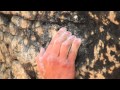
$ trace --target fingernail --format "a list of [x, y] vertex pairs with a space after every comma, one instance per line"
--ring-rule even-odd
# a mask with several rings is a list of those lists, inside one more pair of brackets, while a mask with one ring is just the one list
[[76, 38], [76, 41], [80, 43], [81, 41], [81, 39], [80, 38]]
[[74, 40], [75, 36], [74, 37], [73, 35], [69, 37], [69, 40]]
[[59, 31], [63, 31], [61, 32], [66, 31], [67, 31], [67, 28], [63, 27], [59, 29], [61, 30]]
[[71, 32], [68, 31], [64, 34], [68, 35], [71, 35]]

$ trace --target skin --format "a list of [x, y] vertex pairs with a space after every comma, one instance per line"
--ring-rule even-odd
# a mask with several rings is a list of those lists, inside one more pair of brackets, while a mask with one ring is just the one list
[[38, 54], [36, 58], [38, 70], [40, 77], [44, 79], [74, 79], [75, 77], [75, 61], [77, 54], [79, 48], [81, 43], [81, 39], [76, 37], [77, 36], [72, 35], [71, 32], [67, 31], [68, 30], [64, 27], [60, 29], [57, 33], [52, 39], [46, 50], [46, 52], [44, 48], [42, 48], [40, 49], [40, 53]]

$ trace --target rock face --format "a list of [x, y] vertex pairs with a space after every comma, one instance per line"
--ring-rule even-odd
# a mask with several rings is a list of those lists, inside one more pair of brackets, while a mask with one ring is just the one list
[[49, 43], [51, 39], [54, 35], [62, 26], [66, 26], [68, 29], [73, 34], [82, 39], [82, 44], [79, 50], [78, 55], [76, 61], [76, 78], [83, 79], [109, 79], [120, 78], [120, 12], [118, 11], [72, 11], [74, 12], [68, 11], [0, 11], [0, 79], [37, 79], [38, 77], [38, 73], [36, 70], [36, 65], [35, 58], [41, 46], [46, 47]]

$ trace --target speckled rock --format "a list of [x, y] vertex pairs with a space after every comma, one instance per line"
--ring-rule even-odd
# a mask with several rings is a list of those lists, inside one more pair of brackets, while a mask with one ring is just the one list
[[25, 70], [22, 66], [18, 61], [13, 61], [12, 66], [12, 72], [15, 80], [16, 79], [28, 79], [29, 77], [25, 71]]
[[118, 11], [0, 11], [0, 79], [25, 79], [23, 78], [30, 79], [35, 79], [39, 78], [38, 73], [36, 67], [36, 63], [35, 58], [41, 46], [43, 47], [47, 47], [51, 39], [61, 27], [65, 26], [71, 33], [82, 39], [82, 43], [81, 47], [78, 52], [78, 55], [76, 59], [76, 78], [81, 79], [114, 79], [119, 78], [120, 80], [120, 12]]
[[18, 16], [13, 16], [11, 20], [16, 26], [21, 28], [24, 29], [29, 28], [31, 24], [31, 22], [22, 18]]

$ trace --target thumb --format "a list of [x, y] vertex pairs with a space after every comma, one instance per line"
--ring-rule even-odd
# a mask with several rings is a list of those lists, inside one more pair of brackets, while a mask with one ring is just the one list
[[41, 46], [40, 53], [40, 57], [44, 55], [45, 51], [46, 50], [42, 47]]

